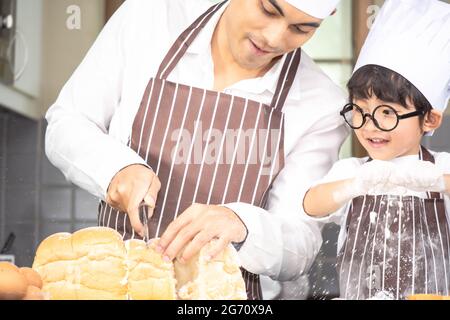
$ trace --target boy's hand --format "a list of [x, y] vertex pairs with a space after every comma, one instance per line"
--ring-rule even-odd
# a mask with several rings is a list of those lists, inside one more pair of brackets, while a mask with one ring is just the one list
[[434, 164], [428, 161], [421, 161], [419, 160], [412, 165], [402, 166], [398, 166], [393, 172], [390, 178], [390, 183], [396, 185], [404, 187], [408, 189], [420, 192], [446, 192], [446, 185], [443, 171]]
[[392, 174], [395, 170], [395, 165], [391, 162], [379, 160], [373, 160], [366, 163], [359, 168], [356, 173], [355, 182], [355, 186], [362, 194], [366, 194], [374, 190], [381, 190], [385, 189], [389, 187], [390, 178]]
[[394, 164], [390, 162], [378, 160], [373, 160], [364, 164], [358, 168], [353, 179], [349, 180], [344, 187], [337, 192], [333, 194], [334, 200], [339, 203], [343, 203], [359, 196], [365, 195], [374, 192], [381, 192], [384, 190], [388, 191], [391, 186], [389, 184], [390, 177], [395, 168]]

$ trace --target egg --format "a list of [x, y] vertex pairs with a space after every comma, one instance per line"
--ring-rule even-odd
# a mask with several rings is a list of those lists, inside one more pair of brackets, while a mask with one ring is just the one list
[[43, 286], [42, 280], [39, 274], [34, 270], [30, 268], [25, 267], [21, 267], [23, 268], [20, 268], [20, 273], [24, 275], [26, 278], [29, 285], [42, 289], [42, 284]]
[[22, 299], [25, 295], [27, 291], [28, 283], [24, 275], [13, 269], [4, 267], [0, 269], [0, 300], [18, 300]]
[[23, 300], [44, 300], [45, 298], [43, 293], [40, 289], [40, 288], [30, 285], [31, 286], [28, 286], [26, 294]]

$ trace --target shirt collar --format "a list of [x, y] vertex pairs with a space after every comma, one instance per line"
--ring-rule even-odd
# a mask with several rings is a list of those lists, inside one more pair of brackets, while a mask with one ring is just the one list
[[[271, 94], [275, 94], [279, 78], [285, 61], [288, 55], [286, 54], [278, 60], [266, 74], [261, 77], [250, 79], [244, 80], [237, 83], [236, 86], [239, 86], [239, 89], [255, 94], [261, 94], [268, 90]], [[298, 73], [295, 78], [290, 91], [288, 97], [296, 100], [300, 99], [299, 80]]]
[[[243, 80], [235, 84], [231, 88], [239, 86], [238, 90], [243, 90], [255, 94], [261, 94], [268, 90], [271, 94], [275, 93], [278, 82], [279, 76], [281, 73], [287, 54], [278, 60], [266, 74], [261, 77]], [[211, 58], [211, 41], [213, 34], [218, 22], [228, 5], [225, 5], [217, 11], [206, 25], [201, 31], [193, 42], [189, 47], [186, 52], [195, 55], [209, 55]], [[289, 95], [290, 98], [298, 99], [300, 95], [299, 91], [298, 76], [296, 76]]]

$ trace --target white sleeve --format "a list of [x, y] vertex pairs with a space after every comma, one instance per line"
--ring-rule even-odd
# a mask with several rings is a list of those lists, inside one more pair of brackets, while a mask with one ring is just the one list
[[[443, 170], [444, 174], [450, 174], [450, 153], [446, 152], [438, 152], [436, 153], [432, 152], [435, 158], [435, 162], [438, 167]], [[446, 212], [447, 220], [450, 226], [450, 195], [446, 194], [444, 194], [444, 201]]]
[[57, 100], [47, 113], [46, 118], [48, 122], [45, 145], [47, 155], [51, 162], [63, 172], [66, 178], [94, 195], [104, 199], [110, 182], [114, 175], [126, 166], [133, 164], [145, 164], [144, 160], [122, 142], [108, 135], [110, 122], [120, 102], [124, 63], [124, 44], [123, 33], [124, 25], [130, 20], [131, 8], [136, 2], [127, 0], [109, 21], [80, 65], [63, 88]]
[[347, 130], [334, 113], [321, 119], [309, 133], [298, 141], [294, 150], [286, 156], [285, 166], [276, 179], [269, 193], [267, 205], [267, 210], [244, 203], [233, 203], [224, 205], [236, 213], [246, 225], [248, 230], [247, 238], [239, 251], [239, 256], [243, 267], [250, 272], [268, 276], [274, 280], [285, 281], [294, 280], [308, 271], [321, 247], [322, 242], [321, 229], [323, 225], [305, 218], [302, 212], [302, 199], [308, 185], [322, 177], [337, 159], [339, 149], [347, 135]]
[[444, 173], [449, 174], [450, 174], [450, 153], [444, 152], [440, 152], [435, 154], [434, 153], [435, 158], [435, 162], [438, 167], [443, 170]]
[[329, 183], [342, 180], [349, 179], [355, 176], [355, 171], [361, 164], [365, 162], [367, 158], [359, 159], [361, 158], [347, 158], [335, 162], [329, 172], [321, 179], [312, 185], [317, 185], [322, 184]]
[[[348, 179], [353, 177], [356, 170], [359, 166], [367, 160], [367, 158], [360, 159], [358, 158], [348, 158], [339, 161], [335, 163], [328, 173], [320, 180], [311, 185], [314, 186], [329, 183], [342, 180]], [[324, 223], [334, 223], [338, 225], [341, 225], [343, 221], [343, 218], [346, 214], [350, 206], [351, 202], [350, 201], [336, 211], [327, 216], [318, 218], [309, 215], [303, 210], [306, 219]]]

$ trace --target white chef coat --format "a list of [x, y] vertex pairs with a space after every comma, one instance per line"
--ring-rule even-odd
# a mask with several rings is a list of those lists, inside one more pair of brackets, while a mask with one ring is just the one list
[[[367, 162], [369, 158], [365, 157], [363, 158], [350, 158], [341, 160], [335, 163], [329, 173], [317, 183], [315, 185], [354, 178], [358, 168]], [[345, 226], [349, 209], [351, 205], [352, 201], [349, 201], [341, 208], [327, 217], [319, 218], [308, 216], [311, 220], [331, 223], [332, 222], [341, 226]], [[430, 152], [435, 158], [435, 165], [445, 173], [450, 174], [450, 153], [442, 152], [434, 152], [430, 150]], [[389, 160], [393, 163], [399, 166], [407, 166], [408, 164], [419, 160], [419, 155], [410, 155]], [[338, 239], [337, 252], [339, 252], [347, 236], [346, 228], [341, 227]], [[407, 189], [403, 195], [406, 196], [414, 196], [422, 198], [427, 198], [426, 192], [419, 192]], [[446, 194], [444, 196], [444, 200], [448, 222], [450, 222], [450, 195]]]
[[[108, 186], [114, 175], [126, 166], [145, 162], [135, 152], [126, 146], [131, 130], [133, 121], [150, 77], [155, 76], [162, 60], [170, 47], [182, 31], [186, 28], [212, 4], [208, 0], [173, 0], [159, 1], [127, 0], [109, 21], [82, 62], [62, 90], [57, 100], [47, 113], [46, 153], [51, 162], [63, 172], [67, 179], [104, 200]], [[224, 204], [238, 214], [248, 228], [248, 237], [239, 252], [242, 265], [248, 271], [282, 281], [295, 279], [308, 270], [321, 246], [321, 224], [309, 221], [301, 213], [301, 200], [308, 185], [313, 181], [321, 178], [338, 158], [338, 150], [349, 132], [339, 116], [339, 111], [345, 103], [345, 94], [304, 53], [298, 73], [285, 105], [285, 167], [278, 176], [268, 197], [267, 210], [244, 203]], [[210, 42], [215, 27], [224, 10], [225, 5], [211, 20], [194, 42], [167, 80], [212, 90], [214, 76]], [[281, 60], [263, 77], [241, 81], [225, 89], [225, 93], [240, 96], [270, 104], [282, 66]]]

